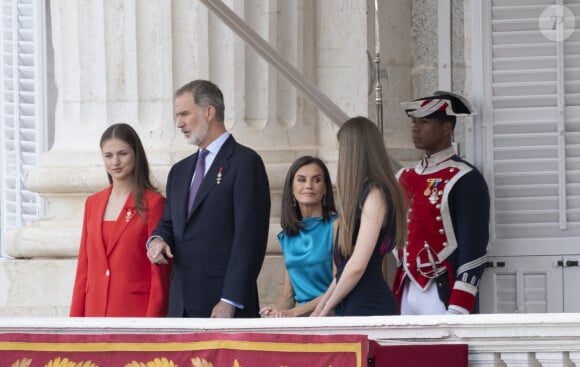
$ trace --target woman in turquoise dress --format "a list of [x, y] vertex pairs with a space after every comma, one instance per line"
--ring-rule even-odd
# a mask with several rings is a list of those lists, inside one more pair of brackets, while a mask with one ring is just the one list
[[332, 262], [332, 249], [334, 226], [337, 217], [329, 172], [327, 167], [318, 157], [304, 156], [297, 159], [291, 166], [286, 177], [283, 192], [281, 214], [281, 226], [283, 230], [278, 235], [285, 262], [285, 272], [282, 292], [274, 306], [264, 307], [261, 311], [262, 317], [293, 317], [310, 315], [333, 279]]

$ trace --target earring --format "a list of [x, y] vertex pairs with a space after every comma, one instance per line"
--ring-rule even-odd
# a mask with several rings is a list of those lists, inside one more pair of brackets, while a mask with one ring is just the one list
[[296, 201], [295, 197], [292, 197], [292, 206], [295, 207], [296, 207], [297, 203], [296, 205]]
[[322, 206], [325, 207], [327, 203], [326, 202], [326, 193], [323, 194], [322, 202]]

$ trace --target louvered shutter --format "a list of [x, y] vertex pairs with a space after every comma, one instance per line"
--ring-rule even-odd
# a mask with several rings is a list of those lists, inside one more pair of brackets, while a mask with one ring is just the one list
[[0, 153], [1, 161], [0, 174], [1, 186], [0, 209], [1, 219], [0, 228], [3, 234], [8, 229], [23, 225], [41, 215], [43, 211], [43, 200], [36, 194], [25, 189], [22, 180], [26, 171], [37, 164], [40, 155], [45, 149], [45, 74], [45, 57], [44, 0], [2, 0], [1, 68], [2, 90], [1, 114], [2, 124], [0, 134]]
[[[489, 120], [484, 122], [488, 128], [490, 149], [493, 153], [487, 170], [493, 201], [492, 225], [494, 232], [493, 251], [494, 255], [561, 254], [569, 250], [577, 252], [580, 233], [580, 29], [580, 0], [492, 0], [490, 10], [491, 21], [490, 88], [491, 114]], [[547, 9], [555, 4], [561, 7]]]

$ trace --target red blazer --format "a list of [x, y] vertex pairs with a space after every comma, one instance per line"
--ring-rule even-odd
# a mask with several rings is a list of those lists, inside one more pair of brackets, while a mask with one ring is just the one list
[[149, 210], [141, 218], [136, 212], [132, 194], [130, 194], [117, 220], [111, 238], [111, 244], [106, 249], [103, 237], [102, 225], [105, 209], [112, 189], [111, 185], [107, 189], [89, 196], [86, 201], [76, 276], [74, 285], [70, 316], [102, 317], [106, 316], [135, 317], [141, 316], [156, 317], [167, 316], [170, 265], [153, 266], [146, 255], [146, 242], [163, 214], [164, 196], [151, 191], [145, 191]]

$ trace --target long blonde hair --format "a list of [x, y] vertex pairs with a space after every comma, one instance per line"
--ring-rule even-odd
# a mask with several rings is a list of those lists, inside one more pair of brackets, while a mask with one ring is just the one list
[[[385, 218], [384, 224], [389, 221], [393, 224], [394, 232], [390, 235], [394, 245], [400, 248], [404, 245], [406, 237], [406, 211], [404, 197], [398, 182], [394, 174], [381, 133], [375, 124], [367, 118], [359, 116], [349, 119], [342, 125], [337, 134], [339, 150], [337, 177], [337, 188], [339, 199], [339, 213], [341, 219], [339, 223], [339, 247], [342, 255], [346, 257], [352, 255], [354, 243], [355, 220], [360, 198], [364, 183], [368, 181], [374, 186], [382, 189], [385, 193], [387, 203], [393, 207], [388, 208], [387, 215], [392, 215], [391, 219]], [[390, 195], [391, 201], [387, 200]]]

